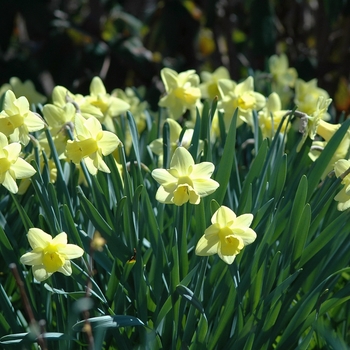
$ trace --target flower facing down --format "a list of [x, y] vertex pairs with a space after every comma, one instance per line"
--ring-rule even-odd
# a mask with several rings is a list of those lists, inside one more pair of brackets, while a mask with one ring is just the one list
[[51, 276], [55, 272], [60, 272], [67, 276], [71, 275], [72, 271], [70, 259], [81, 257], [84, 253], [83, 249], [76, 245], [72, 244], [67, 244], [67, 233], [62, 232], [53, 238], [48, 234], [38, 228], [30, 228], [27, 235], [32, 251], [25, 254], [20, 258], [21, 263], [32, 266], [32, 269], [35, 279], [39, 281], [43, 281]]
[[20, 158], [21, 149], [21, 145], [17, 142], [12, 143], [8, 144], [7, 138], [4, 134], [0, 132], [0, 184], [7, 188], [10, 192], [14, 193], [18, 193], [18, 187], [16, 181], [18, 179], [28, 178], [35, 174], [35, 169], [28, 163], [24, 159]]
[[168, 204], [174, 204], [180, 206], [189, 201], [192, 204], [199, 204], [201, 196], [202, 198], [214, 192], [219, 187], [218, 183], [210, 178], [214, 170], [214, 165], [209, 162], [205, 162], [198, 164], [194, 164], [194, 161], [190, 153], [183, 147], [178, 147], [175, 151], [170, 163], [170, 169], [155, 169], [152, 173], [153, 178], [161, 185], [156, 194], [156, 199], [160, 202]]
[[211, 219], [212, 224], [206, 229], [204, 234], [197, 243], [195, 254], [201, 256], [209, 256], [217, 253], [222, 260], [228, 264], [232, 264], [237, 254], [247, 245], [255, 241], [256, 237], [255, 231], [250, 228], [253, 218], [253, 214], [244, 214], [237, 217], [235, 213], [232, 210], [225, 206], [221, 206], [214, 214]]
[[[334, 201], [335, 199], [338, 203], [337, 208], [339, 211], [344, 211], [349, 208], [350, 208], [350, 174], [347, 174], [347, 175], [343, 177], [342, 182], [341, 182], [344, 186], [339, 193], [335, 196]], [[335, 163], [334, 168], [335, 174], [337, 178], [342, 176], [350, 167], [350, 160], [342, 159], [340, 159]]]

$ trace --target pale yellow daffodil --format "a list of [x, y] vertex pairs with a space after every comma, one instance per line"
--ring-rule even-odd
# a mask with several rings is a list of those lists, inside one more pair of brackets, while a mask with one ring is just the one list
[[[194, 130], [192, 129], [186, 129], [183, 135], [181, 142], [179, 140], [180, 135], [182, 131], [182, 128], [179, 123], [172, 119], [168, 118], [167, 117], [166, 121], [169, 125], [170, 153], [170, 158], [172, 157], [176, 148], [181, 146], [187, 149], [191, 146], [191, 143]], [[163, 138], [159, 138], [151, 142], [149, 146], [152, 152], [159, 156], [159, 163], [162, 164], [163, 154]], [[198, 154], [204, 149], [204, 143], [200, 139], [199, 144]]]
[[[295, 86], [295, 95], [294, 102], [297, 106], [298, 110], [308, 115], [312, 115], [316, 111], [317, 107], [317, 102], [319, 97], [323, 97], [324, 101], [329, 99], [329, 94], [325, 90], [318, 87], [317, 84], [317, 79], [313, 79], [307, 82], [301, 79], [297, 79]], [[330, 117], [326, 110], [319, 116], [325, 120], [329, 120]]]
[[0, 183], [12, 193], [18, 193], [18, 187], [15, 179], [20, 179], [27, 178], [31, 177], [36, 172], [34, 168], [28, 163], [24, 159], [20, 158], [21, 149], [21, 145], [17, 142], [8, 144], [8, 139], [4, 134], [0, 132]]
[[42, 230], [38, 228], [30, 228], [27, 235], [30, 246], [33, 250], [25, 254], [20, 258], [20, 262], [23, 264], [32, 266], [33, 274], [36, 280], [40, 282], [45, 280], [51, 276], [54, 272], [60, 272], [67, 276], [72, 275], [72, 269], [70, 260], [81, 257], [85, 251], [78, 246], [73, 244], [67, 244], [67, 233], [62, 232], [53, 238]]
[[237, 217], [235, 213], [229, 208], [225, 206], [221, 206], [214, 214], [211, 219], [212, 224], [206, 229], [204, 234], [198, 242], [195, 251], [196, 255], [203, 256], [209, 256], [217, 253], [221, 259], [228, 264], [232, 264], [235, 258], [245, 246], [254, 242], [256, 238], [256, 234], [254, 230], [249, 227], [251, 225], [253, 218], [253, 214], [244, 214]]
[[214, 192], [219, 187], [218, 183], [210, 178], [214, 170], [214, 165], [209, 162], [203, 162], [199, 164], [194, 164], [194, 160], [188, 150], [183, 147], [178, 147], [175, 151], [170, 163], [170, 169], [155, 169], [152, 173], [153, 178], [161, 185], [156, 194], [156, 198], [160, 203], [173, 204], [180, 206], [188, 202], [192, 204], [199, 204], [201, 198], [206, 196]]
[[115, 128], [113, 118], [121, 114], [126, 112], [130, 107], [129, 103], [107, 93], [104, 85], [100, 77], [95, 76], [92, 80], [90, 87], [90, 95], [85, 97], [85, 103], [81, 106], [82, 114], [86, 105], [91, 105], [98, 108], [102, 112], [103, 116], [100, 121], [104, 124], [107, 130], [115, 132]]
[[224, 118], [226, 131], [228, 131], [232, 118], [236, 109], [238, 108], [237, 128], [245, 122], [253, 128], [253, 120], [252, 111], [254, 110], [258, 111], [264, 107], [266, 103], [266, 98], [261, 94], [254, 91], [254, 82], [253, 77], [249, 76], [246, 80], [238, 84], [226, 79], [219, 80], [218, 83], [221, 99], [218, 103], [218, 108], [223, 109], [225, 113]]
[[308, 135], [313, 141], [315, 137], [321, 120], [323, 115], [327, 112], [329, 106], [333, 99], [326, 99], [322, 96], [319, 96], [315, 109], [311, 115], [306, 115], [302, 118], [301, 122], [301, 126], [299, 131], [303, 133], [303, 136], [297, 148], [298, 153], [299, 152]]
[[196, 105], [202, 95], [199, 88], [199, 77], [195, 72], [195, 70], [190, 70], [179, 73], [169, 68], [163, 68], [161, 71], [161, 77], [165, 87], [166, 95], [161, 98], [159, 102], [159, 106], [167, 108], [171, 118], [177, 120], [189, 109], [193, 115], [195, 112]]
[[42, 104], [47, 100], [46, 96], [43, 95], [36, 91], [36, 89], [32, 81], [31, 80], [27, 80], [23, 82], [18, 78], [17, 77], [14, 77], [10, 78], [9, 84], [4, 84], [0, 89], [0, 96], [8, 90], [12, 90], [16, 96], [25, 96], [30, 104]]
[[230, 79], [230, 75], [229, 72], [226, 67], [221, 66], [211, 73], [206, 71], [201, 72], [200, 75], [202, 82], [199, 86], [201, 91], [202, 97], [203, 98], [208, 98], [212, 100], [216, 97], [220, 98], [220, 94], [218, 86], [218, 81], [221, 79]]
[[96, 118], [92, 117], [86, 119], [77, 113], [74, 120], [75, 130], [75, 140], [67, 140], [66, 152], [67, 158], [71, 160], [73, 163], [78, 164], [82, 161], [84, 162], [90, 174], [95, 175], [98, 170], [109, 173], [110, 171], [102, 157], [112, 153], [118, 146], [120, 142], [119, 138], [114, 133], [107, 131], [103, 131], [101, 124]]
[[27, 145], [30, 141], [29, 132], [39, 131], [45, 127], [45, 122], [40, 116], [30, 111], [28, 100], [23, 96], [16, 98], [15, 94], [9, 89], [5, 94], [3, 106], [3, 110], [0, 114], [0, 131], [9, 137], [12, 142], [20, 141], [23, 145]]
[[[67, 128], [70, 128], [73, 123], [76, 113], [76, 109], [73, 103], [67, 103], [62, 107], [52, 104], [47, 104], [44, 106], [42, 111], [45, 119], [48, 124], [51, 135], [59, 158], [64, 160], [65, 154], [66, 145], [68, 138]], [[46, 136], [44, 134], [39, 136], [38, 140], [47, 153], [47, 154], [51, 154]]]
[[274, 55], [269, 58], [268, 62], [270, 73], [271, 73], [273, 82], [278, 85], [283, 86], [294, 87], [296, 80], [298, 75], [296, 69], [289, 66], [288, 58], [286, 54], [282, 53], [281, 55]]
[[[288, 111], [286, 110], [282, 110], [281, 101], [279, 95], [274, 92], [269, 95], [266, 105], [258, 114], [259, 124], [263, 137], [266, 138], [272, 139], [277, 131], [278, 127], [282, 120], [282, 117], [285, 116]], [[287, 132], [286, 127], [287, 129], [287, 117], [281, 127], [280, 132], [283, 133]]]
[[[111, 95], [120, 99], [124, 101], [130, 105], [129, 110], [133, 117], [135, 121], [139, 135], [145, 130], [146, 126], [146, 119], [147, 119], [145, 111], [148, 107], [147, 101], [141, 101], [132, 88], [126, 87], [125, 91], [121, 89], [114, 89], [111, 94]], [[139, 90], [144, 90], [140, 88]]]
[[[350, 208], [350, 173], [343, 178], [341, 182], [344, 186], [339, 193], [335, 196], [334, 200], [338, 201], [337, 209], [340, 211], [343, 211], [349, 208]], [[350, 167], [350, 160], [342, 159], [336, 162], [334, 166], [334, 169], [336, 177], [339, 177], [345, 173]]]
[[62, 86], [57, 85], [53, 90], [52, 95], [52, 101], [54, 105], [59, 107], [64, 108], [67, 103], [72, 103], [74, 106], [77, 112], [84, 116], [86, 119], [92, 116], [98, 118], [102, 118], [103, 114], [101, 110], [97, 107], [87, 102], [85, 97], [80, 94], [75, 94], [71, 93], [68, 89]]

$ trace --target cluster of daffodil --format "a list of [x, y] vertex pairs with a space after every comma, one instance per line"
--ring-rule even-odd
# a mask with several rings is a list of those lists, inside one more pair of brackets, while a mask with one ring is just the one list
[[[137, 102], [134, 94], [131, 90], [121, 91], [115, 91], [114, 95], [108, 95], [100, 78], [96, 77], [92, 80], [89, 96], [75, 95], [63, 87], [56, 86], [52, 95], [52, 103], [44, 105], [42, 109], [43, 117], [31, 111], [27, 95], [34, 104], [42, 103], [47, 99], [35, 91], [33, 84], [29, 80], [23, 84], [19, 79], [13, 78], [0, 89], [4, 93], [3, 109], [0, 114], [0, 183], [12, 193], [24, 193], [27, 189], [30, 181], [24, 181], [30, 178], [36, 171], [28, 162], [34, 159], [34, 152], [23, 158], [22, 147], [27, 146], [30, 140], [34, 141], [35, 146], [49, 154], [50, 150], [43, 128], [47, 128], [51, 134], [59, 159], [70, 161], [78, 165], [83, 162], [91, 175], [95, 175], [98, 171], [111, 172], [102, 158], [114, 151], [121, 142], [115, 133], [115, 127], [112, 118], [130, 109], [137, 115], [141, 114], [139, 126], [140, 133], [145, 126], [143, 116], [145, 105]], [[67, 244], [67, 235], [63, 232], [53, 238], [38, 228], [31, 228], [28, 233], [28, 239], [33, 252], [24, 254], [21, 258], [21, 262], [32, 266], [34, 277], [39, 281], [45, 280], [55, 272], [60, 272], [66, 275], [72, 275], [70, 259], [82, 256], [84, 249], [72, 244]], [[49, 159], [50, 175], [50, 181], [55, 182], [57, 170], [53, 161]], [[26, 95], [16, 98], [14, 91]], [[16, 179], [23, 179], [18, 189]], [[71, 130], [72, 140], [67, 130]], [[102, 130], [102, 123], [107, 130]]]
[[[188, 202], [195, 205], [204, 197], [213, 193], [221, 185], [211, 177], [216, 167], [210, 162], [196, 163], [188, 150], [191, 145], [194, 129], [188, 128], [184, 130], [180, 123], [186, 124], [182, 119], [188, 110], [192, 122], [197, 110], [201, 110], [203, 99], [218, 99], [218, 112], [222, 113], [225, 129], [229, 128], [233, 115], [237, 111], [237, 128], [245, 124], [254, 129], [253, 111], [257, 112], [258, 123], [263, 137], [272, 139], [280, 125], [280, 133], [287, 133], [289, 125], [284, 117], [290, 112], [289, 108], [294, 102], [301, 117], [300, 128], [303, 136], [299, 145], [299, 150], [308, 136], [314, 141], [309, 156], [314, 159], [340, 126], [328, 123], [328, 108], [331, 102], [327, 92], [317, 86], [316, 79], [308, 82], [298, 79], [295, 69], [289, 67], [286, 55], [270, 57], [269, 63], [272, 93], [267, 97], [254, 89], [254, 80], [251, 76], [238, 83], [231, 79], [226, 68], [221, 67], [212, 73], [202, 72], [200, 78], [193, 69], [179, 73], [167, 67], [161, 70], [165, 91], [158, 104], [168, 112], [170, 163], [169, 169], [158, 168], [152, 171], [152, 176], [160, 184], [155, 197], [161, 203], [181, 206]], [[5, 90], [3, 110], [0, 114], [0, 183], [12, 193], [18, 193], [16, 179], [30, 178], [36, 170], [27, 162], [34, 158], [31, 154], [25, 159], [21, 157], [22, 146], [27, 146], [33, 136], [29, 133], [36, 132], [37, 147], [49, 154], [50, 150], [46, 135], [42, 130], [46, 127], [52, 136], [59, 159], [73, 162], [79, 169], [82, 162], [93, 177], [98, 171], [111, 172], [103, 158], [114, 152], [121, 142], [117, 135], [116, 117], [130, 110], [136, 121], [137, 130], [140, 135], [146, 126], [146, 102], [141, 102], [131, 89], [122, 90], [118, 89], [108, 94], [100, 77], [94, 77], [91, 82], [89, 95], [85, 96], [72, 93], [62, 86], [55, 86], [50, 102], [42, 107], [42, 117], [30, 110], [28, 99], [23, 96], [16, 98], [14, 91], [24, 92], [33, 103], [45, 103], [45, 98], [34, 90], [30, 82], [22, 83], [14, 78], [1, 91]], [[252, 213], [238, 216], [230, 209], [222, 205], [211, 218], [212, 225], [208, 227], [196, 247], [196, 255], [211, 255], [217, 253], [222, 260], [230, 265], [243, 247], [256, 239], [256, 233], [250, 228], [253, 218]], [[22, 263], [32, 265], [35, 278], [40, 282], [58, 270], [66, 275], [71, 275], [70, 259], [82, 256], [83, 250], [77, 246], [67, 244], [67, 235], [63, 232], [53, 238], [37, 228], [29, 230], [28, 238], [33, 251], [21, 257]], [[349, 133], [347, 133], [322, 177], [334, 168], [338, 178], [350, 167], [350, 161], [345, 160], [350, 143]], [[350, 174], [343, 178], [344, 189], [334, 199], [339, 201], [338, 210], [344, 210], [350, 207]], [[163, 138], [150, 142], [149, 149], [159, 157], [159, 164], [163, 163]], [[218, 114], [216, 113], [212, 122], [212, 133], [218, 133]], [[197, 156], [198, 160], [204, 149], [204, 142], [200, 140]], [[51, 181], [55, 182], [55, 165], [51, 162]], [[131, 137], [125, 136], [123, 146], [131, 145]], [[28, 184], [22, 180], [20, 193], [24, 193]], [[324, 140], [315, 140], [317, 134]]]

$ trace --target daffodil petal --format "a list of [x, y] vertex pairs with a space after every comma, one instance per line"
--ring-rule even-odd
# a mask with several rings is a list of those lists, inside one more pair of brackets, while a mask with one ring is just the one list
[[245, 230], [245, 228], [250, 226], [254, 218], [252, 214], [243, 214], [239, 216], [234, 220], [234, 222], [233, 226], [236, 227], [243, 227]]
[[54, 245], [58, 244], [62, 244], [66, 245], [67, 243], [67, 234], [65, 232], [61, 232], [52, 239], [52, 244]]
[[72, 274], [72, 270], [71, 263], [68, 259], [63, 266], [58, 269], [58, 272], [60, 272], [67, 276], [70, 276]]
[[40, 130], [44, 128], [45, 124], [44, 120], [40, 117], [34, 113], [29, 111], [25, 119], [25, 124], [28, 129], [29, 132], [32, 132]]
[[51, 276], [52, 274], [53, 273], [49, 273], [45, 268], [44, 265], [34, 265], [36, 266], [32, 266], [33, 275], [37, 281], [41, 282], [45, 280]]
[[18, 192], [18, 187], [16, 182], [10, 174], [9, 172], [6, 172], [4, 176], [4, 178], [2, 182], [2, 185], [6, 188], [12, 193], [14, 193], [14, 194]]
[[218, 252], [219, 237], [216, 235], [212, 235], [208, 237], [204, 234], [199, 240], [196, 246], [195, 253], [196, 255], [203, 256], [207, 256], [215, 254]]
[[191, 178], [194, 179], [198, 178], [202, 179], [206, 178], [210, 178], [213, 173], [215, 169], [215, 167], [213, 163], [207, 162], [201, 162], [203, 163], [195, 164], [193, 167], [191, 174]]
[[20, 261], [22, 264], [29, 265], [38, 265], [42, 264], [42, 255], [40, 251], [40, 253], [34, 252], [29, 252], [20, 257]]
[[214, 214], [212, 217], [212, 224], [217, 223], [221, 226], [219, 227], [224, 227], [231, 224], [231, 223], [235, 221], [236, 217], [236, 214], [229, 208], [225, 206], [221, 206]]
[[29, 243], [32, 248], [33, 249], [40, 248], [42, 249], [46, 247], [48, 243], [52, 242], [52, 236], [46, 233], [42, 230], [38, 228], [30, 228], [28, 232], [27, 236]]
[[194, 179], [193, 182], [193, 187], [200, 197], [203, 197], [208, 195], [212, 193], [219, 187], [219, 183], [214, 180], [210, 179]]
[[106, 90], [104, 85], [100, 77], [96, 76], [92, 79], [90, 86], [90, 93], [91, 95], [106, 94]]
[[191, 155], [188, 150], [183, 147], [178, 147], [175, 151], [171, 161], [170, 166], [172, 168], [176, 168], [178, 172], [179, 176], [185, 176], [190, 175], [189, 172], [189, 168], [194, 166], [194, 161]]
[[152, 176], [159, 184], [164, 185], [170, 184], [173, 183], [177, 183], [177, 178], [171, 175], [167, 170], [163, 169], [156, 169], [152, 171]]
[[160, 186], [157, 191], [156, 196], [156, 200], [157, 200], [162, 203], [168, 203], [168, 204], [172, 203], [173, 195], [172, 191], [171, 193], [170, 193], [165, 190], [163, 186]]
[[35, 174], [36, 172], [36, 170], [27, 162], [23, 159], [22, 158], [18, 158], [16, 162], [13, 165], [12, 163], [11, 169], [14, 173], [17, 179], [28, 178]]
[[104, 156], [108, 155], [114, 151], [118, 146], [121, 142], [117, 136], [113, 133], [108, 131], [103, 131], [103, 135], [101, 139], [98, 142], [98, 146], [101, 150], [101, 151]]
[[65, 256], [66, 259], [73, 259], [81, 257], [84, 253], [84, 250], [80, 247], [74, 244], [65, 244], [67, 245], [57, 247], [57, 251], [61, 254]]

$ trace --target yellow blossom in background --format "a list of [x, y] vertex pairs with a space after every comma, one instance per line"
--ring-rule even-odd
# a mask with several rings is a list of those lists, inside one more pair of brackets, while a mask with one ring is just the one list
[[[339, 193], [335, 196], [334, 200], [338, 201], [337, 209], [341, 211], [343, 211], [349, 208], [350, 208], [350, 173], [343, 178], [341, 182], [344, 186]], [[342, 159], [336, 162], [334, 166], [334, 169], [336, 177], [339, 177], [345, 173], [350, 167], [350, 160]]]
[[198, 242], [195, 251], [196, 255], [203, 256], [208, 256], [218, 254], [221, 259], [228, 264], [232, 264], [235, 258], [245, 246], [254, 242], [256, 238], [256, 234], [254, 230], [250, 228], [253, 218], [253, 214], [244, 214], [237, 217], [235, 213], [229, 208], [225, 206], [221, 206], [214, 214], [211, 219], [212, 224], [206, 229], [204, 234]]
[[[148, 107], [147, 101], [141, 101], [132, 88], [126, 87], [125, 91], [121, 89], [114, 89], [110, 95], [120, 99], [124, 101], [129, 104], [129, 110], [133, 117], [136, 125], [139, 136], [146, 129], [147, 121], [146, 110]], [[128, 122], [126, 120], [123, 124], [121, 120], [125, 116], [119, 116], [116, 121], [124, 132], [124, 138], [123, 142], [125, 149], [126, 155], [129, 155], [132, 145], [132, 139], [130, 131]], [[144, 94], [143, 93], [141, 88], [137, 90], [139, 90], [140, 94]]]
[[283, 86], [294, 87], [296, 80], [298, 76], [296, 69], [289, 66], [288, 57], [283, 53], [280, 55], [274, 55], [269, 58], [268, 62], [270, 73], [271, 73], [273, 82], [278, 85]]
[[[318, 87], [317, 84], [317, 79], [313, 79], [307, 82], [301, 79], [297, 79], [295, 86], [295, 95], [294, 102], [297, 106], [299, 111], [311, 115], [316, 111], [317, 107], [317, 102], [319, 97], [323, 97], [324, 101], [329, 99], [329, 94], [325, 90]], [[329, 120], [330, 116], [325, 109], [320, 117], [325, 120]]]
[[135, 121], [139, 135], [145, 130], [146, 126], [146, 121], [147, 119], [145, 111], [148, 107], [147, 101], [141, 101], [137, 96], [132, 88], [127, 87], [125, 90], [119, 89], [114, 89], [111, 94], [111, 96], [116, 97], [124, 101], [129, 104], [129, 110], [133, 117]]
[[91, 105], [98, 108], [102, 112], [102, 116], [101, 123], [105, 126], [107, 130], [115, 132], [115, 127], [113, 122], [113, 118], [121, 114], [126, 112], [130, 107], [129, 103], [107, 93], [104, 85], [100, 77], [95, 76], [92, 80], [90, 87], [90, 95], [85, 97], [85, 102], [81, 106], [82, 113], [84, 113], [84, 109], [86, 105]]
[[[179, 123], [172, 119], [168, 118], [167, 117], [166, 121], [169, 125], [170, 153], [170, 158], [172, 157], [176, 148], [181, 146], [187, 149], [191, 146], [191, 143], [194, 130], [192, 129], [186, 129], [183, 135], [181, 142], [179, 140], [180, 135], [182, 131], [182, 128]], [[149, 146], [152, 152], [159, 156], [159, 163], [162, 164], [163, 156], [163, 138], [159, 138], [151, 142]], [[204, 144], [202, 140], [199, 140], [198, 154], [203, 150]]]
[[152, 173], [153, 178], [161, 185], [156, 194], [156, 198], [160, 203], [173, 204], [180, 206], [188, 202], [188, 201], [192, 204], [199, 204], [201, 198], [206, 196], [214, 192], [219, 187], [218, 183], [210, 178], [215, 168], [213, 164], [209, 162], [203, 162], [199, 164], [194, 164], [194, 161], [190, 153], [183, 147], [178, 147], [175, 151], [170, 163], [170, 169], [155, 169]]
[[163, 68], [161, 71], [161, 77], [165, 87], [166, 95], [161, 98], [159, 102], [159, 106], [167, 108], [171, 118], [177, 120], [189, 109], [193, 115], [195, 112], [196, 105], [202, 95], [199, 88], [199, 77], [195, 72], [195, 70], [190, 70], [179, 73], [169, 68]]
[[8, 144], [8, 139], [4, 134], [0, 132], [0, 183], [12, 193], [18, 193], [18, 187], [16, 181], [18, 179], [28, 178], [35, 174], [35, 169], [28, 163], [24, 159], [20, 158], [21, 149], [21, 145], [17, 142], [12, 143]]
[[101, 124], [96, 118], [92, 117], [85, 119], [77, 113], [74, 120], [75, 130], [75, 140], [67, 140], [66, 152], [67, 158], [71, 160], [73, 163], [78, 164], [83, 161], [91, 175], [96, 175], [98, 170], [109, 173], [110, 171], [108, 167], [101, 156], [105, 156], [113, 152], [118, 146], [120, 142], [119, 138], [114, 133], [107, 131], [103, 131]]
[[319, 96], [316, 105], [315, 109], [311, 115], [306, 115], [301, 121], [301, 126], [299, 131], [303, 133], [303, 136], [296, 150], [299, 151], [304, 143], [308, 135], [312, 140], [314, 140], [319, 125], [323, 115], [325, 114], [329, 106], [333, 99], [326, 99], [322, 96]]
[[258, 111], [264, 107], [266, 103], [266, 98], [261, 94], [254, 91], [254, 82], [253, 77], [250, 76], [241, 83], [237, 84], [230, 80], [224, 79], [219, 80], [218, 82], [221, 100], [218, 103], [218, 108], [224, 110], [225, 114], [224, 118], [226, 130], [228, 130], [235, 110], [238, 108], [237, 128], [245, 122], [252, 127], [253, 125], [253, 121], [252, 110], [257, 110]]
[[30, 246], [33, 250], [25, 254], [20, 258], [20, 262], [23, 264], [32, 266], [33, 274], [36, 280], [40, 282], [45, 280], [51, 276], [54, 272], [60, 272], [67, 276], [72, 274], [71, 264], [70, 260], [76, 258], [81, 257], [84, 253], [83, 249], [76, 245], [72, 244], [67, 244], [67, 233], [62, 232], [53, 238], [42, 230], [38, 228], [30, 228], [27, 235]]
[[221, 66], [211, 73], [206, 71], [201, 72], [200, 75], [202, 82], [199, 86], [201, 91], [202, 97], [203, 98], [208, 98], [212, 100], [216, 97], [220, 98], [220, 94], [218, 86], [218, 81], [221, 79], [226, 79], [230, 80], [230, 76], [229, 72], [226, 67]]
[[30, 104], [42, 104], [46, 102], [47, 98], [43, 95], [36, 91], [35, 87], [32, 81], [31, 80], [27, 80], [23, 82], [18, 78], [17, 77], [13, 77], [11, 78], [10, 79], [9, 84], [4, 84], [0, 89], [0, 96], [8, 90], [12, 90], [16, 96], [25, 96]]
[[12, 142], [20, 142], [24, 145], [28, 144], [30, 140], [29, 133], [43, 129], [45, 126], [44, 120], [38, 115], [30, 111], [28, 100], [23, 96], [16, 98], [15, 94], [9, 89], [5, 94], [3, 106], [3, 110], [0, 114], [0, 131], [9, 137]]
[[215, 51], [216, 47], [216, 46], [213, 33], [211, 29], [207, 28], [201, 27], [198, 36], [198, 44], [200, 53], [205, 57], [210, 55]]
[[[282, 107], [280, 97], [274, 92], [269, 95], [266, 105], [258, 114], [259, 120], [259, 124], [263, 137], [272, 139], [276, 132], [278, 127], [282, 120], [282, 117], [285, 116], [288, 111], [286, 110], [281, 110]], [[281, 134], [286, 132], [287, 124], [288, 119], [286, 118], [280, 130]]]

